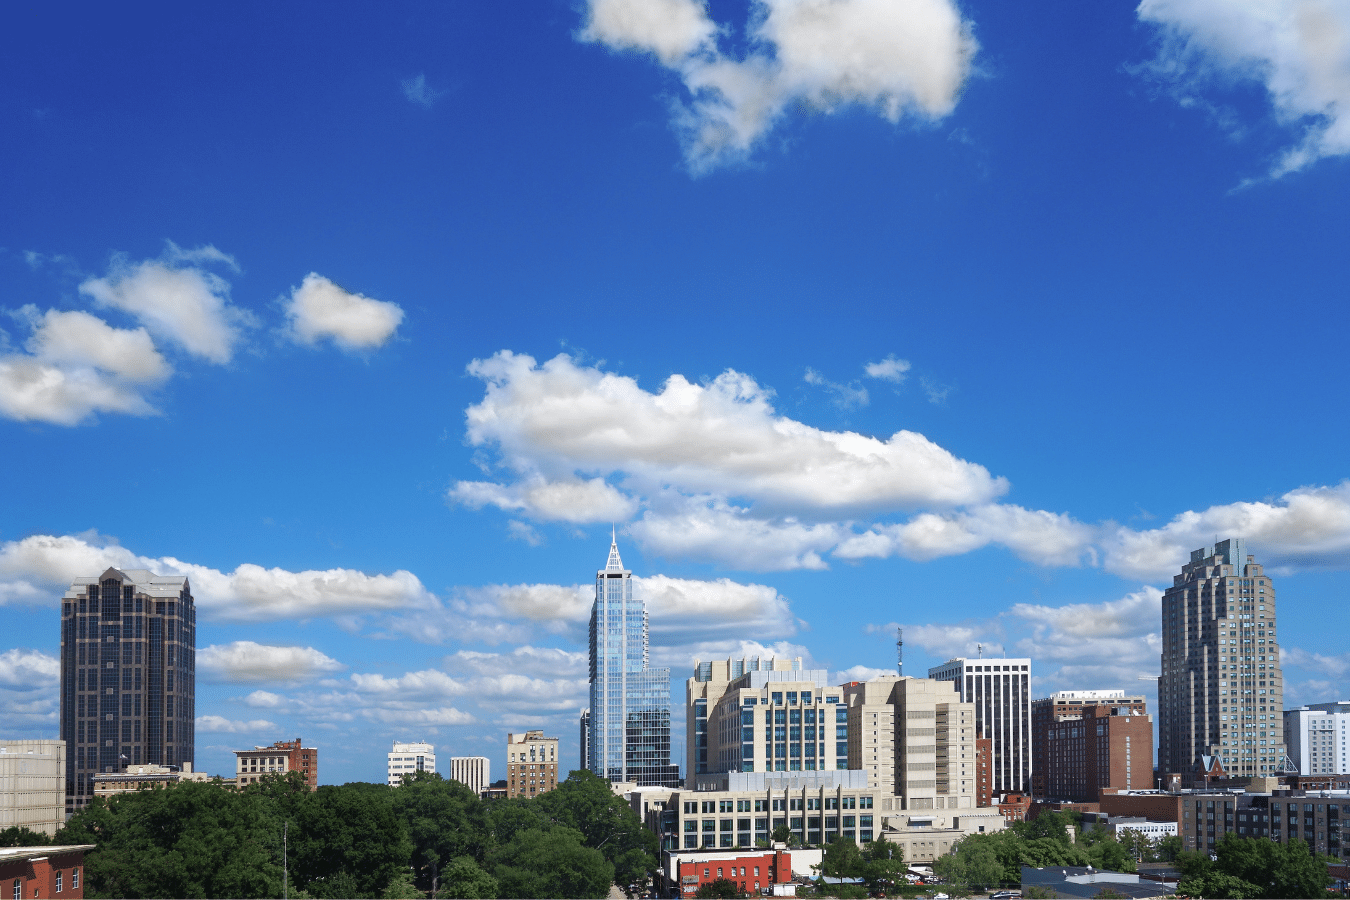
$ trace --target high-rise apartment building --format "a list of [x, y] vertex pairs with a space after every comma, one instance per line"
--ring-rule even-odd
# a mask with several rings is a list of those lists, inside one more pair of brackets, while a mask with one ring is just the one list
[[476, 794], [481, 795], [491, 782], [490, 773], [490, 760], [486, 757], [451, 757], [451, 779], [466, 785]]
[[614, 540], [605, 567], [597, 572], [595, 601], [590, 621], [590, 709], [586, 769], [613, 782], [632, 782], [645, 786], [678, 786], [679, 766], [670, 764], [670, 669], [648, 667], [648, 626], [645, 602], [633, 596], [632, 573], [624, 568]]
[[301, 739], [297, 738], [292, 741], [278, 741], [268, 746], [255, 746], [252, 750], [236, 750], [236, 784], [240, 786], [251, 783], [257, 783], [260, 777], [269, 773], [284, 774], [291, 771], [299, 771], [303, 776], [310, 791], [317, 791], [318, 748], [303, 747]]
[[533, 730], [522, 733], [511, 733], [507, 735], [507, 798], [522, 797], [533, 797], [556, 788], [558, 771], [558, 737], [545, 737], [543, 730]]
[[65, 789], [67, 814], [83, 808], [93, 798], [93, 774], [115, 772], [129, 765], [149, 764], [181, 767], [194, 762], [195, 668], [195, 605], [186, 576], [160, 576], [145, 570], [108, 569], [100, 575], [76, 578], [62, 600], [61, 640], [60, 737], [66, 742]]
[[[1147, 698], [1140, 694], [1127, 695], [1123, 689], [1060, 691], [1046, 698], [1037, 699], [1032, 702], [1032, 743], [1033, 747], [1032, 794], [1038, 798], [1057, 796], [1048, 793], [1049, 756], [1045, 740], [1052, 725], [1058, 721], [1082, 718], [1084, 709], [1095, 706], [1106, 706], [1116, 709], [1126, 708], [1136, 715], [1147, 715]], [[1152, 765], [1152, 753], [1150, 745], [1149, 764]]]
[[1350, 701], [1343, 700], [1324, 704], [1312, 704], [1283, 712], [1284, 732], [1288, 745], [1289, 754], [1301, 775], [1308, 776], [1317, 775], [1350, 774]]
[[687, 786], [697, 786], [700, 776], [742, 772], [816, 771], [848, 768], [847, 712], [842, 688], [829, 686], [827, 670], [802, 670], [801, 658], [696, 661], [694, 675], [686, 681], [686, 704]]
[[402, 776], [420, 771], [436, 772], [436, 760], [434, 752], [434, 745], [423, 742], [393, 742], [392, 748], [387, 757], [387, 784], [392, 787], [401, 786]]
[[974, 704], [976, 727], [979, 735], [992, 739], [991, 779], [993, 795], [1029, 791], [1032, 767], [1032, 739], [1030, 694], [1031, 660], [1027, 658], [954, 658], [943, 664], [929, 669], [929, 678], [953, 683], [961, 700]]
[[1272, 581], [1245, 551], [1242, 539], [1228, 539], [1194, 552], [1162, 599], [1162, 648], [1158, 718], [1159, 734], [1158, 767], [1163, 774], [1189, 771], [1217, 759], [1227, 775], [1255, 777], [1293, 770], [1283, 738], [1283, 682], [1279, 660], [1275, 592]]

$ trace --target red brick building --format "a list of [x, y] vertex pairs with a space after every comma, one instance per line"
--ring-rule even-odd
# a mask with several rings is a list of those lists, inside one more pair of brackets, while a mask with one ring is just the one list
[[1030, 796], [1020, 793], [1008, 793], [1003, 796], [998, 803], [998, 807], [1001, 814], [1008, 823], [1024, 821], [1028, 818], [1027, 814], [1032, 804], [1032, 800]]
[[757, 897], [761, 890], [773, 884], [792, 882], [791, 854], [782, 848], [755, 853], [742, 851], [674, 853], [666, 853], [666, 876], [669, 882], [677, 882], [679, 896], [693, 896], [701, 885], [723, 879], [734, 882], [741, 891]]
[[[1139, 695], [1126, 695], [1123, 690], [1092, 690], [1088, 691], [1061, 691], [1049, 697], [1032, 701], [1031, 711], [1033, 751], [1032, 795], [1038, 799], [1049, 797], [1063, 800], [1048, 790], [1047, 776], [1050, 770], [1049, 746], [1046, 738], [1052, 726], [1061, 721], [1082, 718], [1086, 708], [1100, 706], [1128, 709], [1132, 715], [1147, 715], [1146, 697]], [[1139, 784], [1136, 790], [1152, 784]]]
[[993, 743], [992, 738], [976, 738], [976, 761], [975, 770], [976, 806], [982, 808], [991, 806], [992, 800], [992, 765]]
[[84, 897], [83, 859], [85, 851], [93, 849], [95, 845], [67, 845], [57, 846], [0, 848], [0, 896], [22, 898], [26, 900], [33, 898], [72, 898], [80, 900]]
[[1040, 771], [1044, 797], [1079, 802], [1096, 802], [1105, 790], [1140, 790], [1153, 788], [1153, 727], [1151, 716], [1136, 713], [1128, 706], [1082, 706], [1081, 717], [1055, 720], [1037, 740], [1037, 746], [1044, 749], [1045, 768]]

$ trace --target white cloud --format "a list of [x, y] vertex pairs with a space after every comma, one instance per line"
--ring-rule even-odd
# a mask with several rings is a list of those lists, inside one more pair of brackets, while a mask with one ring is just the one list
[[884, 676], [894, 676], [896, 672], [890, 669], [882, 669], [860, 665], [855, 665], [842, 671], [835, 672], [832, 678], [832, 684], [844, 684], [850, 682], [866, 682]]
[[[656, 394], [642, 390], [633, 379], [578, 365], [564, 353], [538, 366], [533, 358], [502, 351], [489, 359], [473, 361], [468, 372], [487, 383], [485, 399], [466, 410], [470, 444], [497, 447], [504, 463], [527, 483], [539, 478], [552, 482], [574, 477], [576, 472], [624, 475], [623, 485], [651, 493], [670, 484], [683, 494], [752, 497], [757, 505], [797, 514], [891, 509], [930, 504], [960, 504], [986, 500], [1006, 491], [1006, 482], [992, 477], [984, 467], [960, 459], [915, 432], [899, 431], [885, 441], [852, 432], [826, 432], [775, 414], [769, 392], [748, 376], [729, 370], [704, 386], [673, 374]], [[554, 513], [539, 509], [541, 518]]]
[[0, 654], [0, 688], [25, 692], [37, 690], [58, 681], [60, 676], [60, 662], [58, 657], [49, 655], [37, 650], [25, 650], [17, 648], [12, 648]]
[[1158, 56], [1141, 71], [1169, 85], [1184, 105], [1209, 105], [1204, 95], [1213, 93], [1212, 88], [1240, 82], [1255, 82], [1264, 88], [1277, 119], [1302, 133], [1301, 141], [1285, 150], [1269, 171], [1274, 178], [1302, 169], [1322, 158], [1350, 154], [1350, 6], [1335, 0], [1268, 0], [1259, 4], [1235, 0], [1143, 0], [1136, 9], [1140, 19], [1160, 27], [1161, 44]]
[[373, 575], [350, 569], [311, 570], [296, 572], [244, 563], [229, 573], [169, 557], [155, 558], [142, 557], [94, 533], [73, 536], [37, 535], [0, 544], [0, 602], [54, 602], [76, 577], [99, 574], [108, 567], [148, 569], [158, 574], [188, 575], [195, 601], [204, 616], [219, 621], [272, 621], [278, 618], [310, 618], [438, 607], [438, 601], [411, 572], [400, 570], [388, 575]]
[[278, 709], [285, 706], [285, 698], [280, 695], [262, 690], [256, 690], [247, 695], [244, 701], [248, 706], [258, 708]]
[[804, 377], [805, 381], [810, 384], [822, 387], [832, 395], [832, 402], [841, 409], [848, 410], [868, 405], [870, 399], [867, 389], [856, 382], [844, 383], [830, 381], [814, 369], [808, 368]]
[[1097, 533], [1094, 527], [1075, 521], [1067, 515], [1003, 504], [987, 504], [963, 511], [943, 514], [923, 513], [902, 524], [873, 526], [869, 531], [846, 538], [835, 551], [835, 555], [852, 559], [898, 555], [921, 561], [967, 553], [992, 543], [1006, 546], [1023, 559], [1045, 566], [1074, 566], [1091, 556], [1091, 544]]
[[302, 343], [311, 345], [328, 338], [347, 350], [365, 350], [382, 346], [393, 336], [404, 317], [403, 309], [395, 303], [377, 300], [347, 291], [321, 275], [312, 272], [304, 278], [300, 287], [293, 289], [286, 310], [294, 338]]
[[259, 719], [245, 721], [231, 720], [218, 715], [206, 715], [195, 718], [195, 728], [197, 732], [204, 733], [251, 734], [260, 735], [276, 731], [278, 726], [270, 721]]
[[162, 259], [132, 263], [122, 256], [115, 257], [105, 278], [89, 278], [79, 286], [79, 291], [100, 305], [119, 309], [136, 317], [154, 334], [177, 344], [190, 353], [218, 364], [229, 363], [242, 336], [243, 328], [253, 323], [253, 315], [229, 302], [229, 282], [195, 264], [222, 263], [237, 269], [232, 258], [209, 246], [192, 250], [183, 250], [170, 243]]
[[474, 509], [489, 505], [511, 512], [522, 511], [541, 521], [562, 521], [576, 524], [621, 521], [630, 518], [637, 509], [637, 502], [600, 478], [586, 480], [570, 478], [549, 482], [539, 475], [511, 485], [474, 481], [459, 481], [449, 492], [449, 499]]
[[690, 95], [687, 101], [676, 104], [675, 124], [684, 142], [687, 164], [696, 173], [745, 158], [793, 105], [827, 113], [846, 106], [863, 106], [896, 123], [906, 114], [925, 120], [937, 120], [950, 113], [968, 76], [977, 46], [971, 26], [949, 0], [758, 0], [745, 25], [751, 50], [740, 60], [724, 54], [715, 44], [719, 30], [702, 3], [686, 0], [641, 3], [636, 0], [590, 0], [587, 23], [577, 37], [616, 49], [652, 53], [664, 66], [678, 73]]
[[269, 681], [297, 681], [339, 671], [346, 667], [312, 647], [264, 645], [251, 641], [236, 641], [226, 645], [211, 645], [197, 651], [196, 662], [198, 671], [208, 680], [238, 683]]
[[1327, 654], [1309, 651], [1294, 647], [1283, 647], [1280, 653], [1281, 666], [1303, 669], [1319, 674], [1330, 675], [1339, 680], [1344, 680], [1350, 673], [1350, 652], [1337, 654]]
[[647, 511], [640, 520], [630, 526], [629, 531], [645, 548], [670, 558], [688, 558], [711, 561], [740, 570], [759, 571], [827, 568], [821, 555], [837, 544], [846, 532], [841, 526], [831, 523], [805, 524], [792, 517], [766, 519], [752, 515], [748, 510], [713, 499], [691, 498], [668, 509]]
[[401, 86], [405, 98], [410, 102], [429, 109], [444, 92], [433, 89], [428, 85], [424, 73], [402, 81]]
[[480, 674], [491, 674], [505, 671], [527, 675], [542, 675], [585, 676], [588, 669], [588, 654], [584, 652], [574, 652], [561, 649], [524, 645], [516, 647], [509, 653], [496, 653], [462, 650], [446, 658], [447, 666], [453, 668], [465, 668]]
[[148, 415], [156, 412], [143, 395], [145, 388], [168, 377], [170, 369], [144, 329], [117, 329], [87, 312], [48, 310], [44, 314], [29, 304], [15, 315], [31, 327], [32, 333], [25, 345], [27, 353], [0, 354], [0, 415], [21, 421], [38, 421], [74, 426], [96, 412]]
[[911, 366], [909, 361], [897, 358], [892, 354], [877, 362], [869, 363], [864, 366], [865, 373], [869, 377], [887, 381], [898, 384], [904, 381]]

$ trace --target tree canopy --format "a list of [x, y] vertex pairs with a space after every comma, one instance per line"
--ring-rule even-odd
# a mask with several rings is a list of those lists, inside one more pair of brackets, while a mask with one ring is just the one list
[[[395, 788], [380, 784], [355, 783], [309, 791], [298, 773], [268, 776], [239, 791], [214, 783], [192, 782], [95, 799], [50, 839], [40, 835], [40, 842], [95, 844], [85, 857], [85, 890], [88, 897], [280, 897], [285, 876], [290, 896], [298, 898], [380, 897], [401, 898], [428, 896], [475, 898], [516, 897], [605, 897], [612, 883], [645, 885], [656, 865], [656, 840], [606, 782], [587, 772], [575, 772], [554, 791], [529, 799], [483, 801], [466, 786], [422, 771]], [[20, 828], [0, 831], [0, 842], [31, 840]]]
[[1330, 880], [1327, 865], [1334, 860], [1326, 856], [1313, 854], [1306, 843], [1296, 840], [1283, 844], [1264, 838], [1242, 838], [1230, 832], [1225, 834], [1217, 844], [1213, 861], [1208, 854], [1192, 851], [1181, 851], [1174, 862], [1182, 875], [1177, 891], [1195, 896], [1222, 898], [1303, 898], [1324, 896]]

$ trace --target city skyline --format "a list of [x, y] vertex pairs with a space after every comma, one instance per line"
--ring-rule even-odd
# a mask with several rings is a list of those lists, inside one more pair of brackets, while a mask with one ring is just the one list
[[[1285, 707], [1350, 697], [1350, 655], [1324, 623], [1350, 590], [1350, 469], [1346, 464], [1344, 253], [1350, 61], [1327, 57], [1299, 24], [1299, 3], [1273, 3], [1265, 20], [1211, 0], [1023, 12], [989, 2], [932, 1], [932, 17], [898, 15], [902, 5], [841, 0], [821, 19], [794, 18], [791, 4], [634, 3], [554, 3], [526, 21], [499, 5], [392, 5], [320, 16], [244, 3], [225, 20], [199, 12], [21, 9], [1, 35], [0, 188], [0, 608], [13, 636], [0, 647], [0, 713], [14, 738], [58, 736], [61, 596], [74, 578], [133, 568], [188, 577], [197, 612], [196, 768], [229, 773], [234, 750], [302, 735], [324, 751], [324, 779], [382, 781], [389, 742], [425, 738], [448, 756], [499, 756], [503, 734], [538, 728], [559, 737], [563, 769], [578, 765], [577, 711], [587, 705], [589, 573], [613, 527], [649, 612], [651, 664], [685, 679], [695, 659], [798, 658], [837, 684], [895, 670], [898, 625], [910, 675], [964, 656], [1032, 658], [1031, 698], [1065, 690], [1142, 690], [1155, 710], [1163, 593], [1195, 548], [1241, 538], [1278, 585]], [[681, 697], [672, 696], [672, 759], [686, 760]], [[1350, 22], [1334, 8], [1320, 34], [1350, 33]]]

